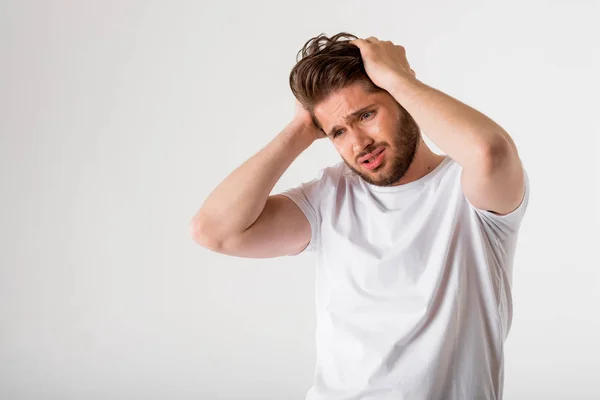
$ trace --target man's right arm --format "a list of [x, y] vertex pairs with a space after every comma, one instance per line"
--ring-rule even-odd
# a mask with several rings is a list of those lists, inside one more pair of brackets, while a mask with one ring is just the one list
[[290, 199], [281, 195], [269, 195], [274, 186], [293, 161], [317, 139], [323, 137], [304, 111], [300, 110], [294, 120], [265, 147], [235, 170], [214, 189], [192, 220], [190, 226], [192, 236], [196, 243], [219, 253], [243, 257], [264, 258], [297, 254], [310, 242], [311, 230], [307, 219], [298, 206]]

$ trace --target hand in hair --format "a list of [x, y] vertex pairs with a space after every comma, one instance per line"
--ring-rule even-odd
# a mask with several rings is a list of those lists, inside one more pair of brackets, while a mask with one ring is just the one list
[[416, 79], [416, 73], [411, 68], [406, 57], [406, 52], [404, 47], [400, 45], [395, 45], [390, 41], [382, 41], [372, 36], [366, 39], [356, 39], [349, 42], [359, 48], [365, 69], [370, 79], [378, 86], [385, 90], [390, 91], [397, 83], [399, 79]]
[[293, 121], [299, 123], [304, 128], [303, 130], [312, 136], [316, 139], [321, 139], [327, 137], [324, 133], [320, 128], [316, 126], [314, 122], [313, 117], [309, 111], [296, 99], [296, 110], [295, 115]]

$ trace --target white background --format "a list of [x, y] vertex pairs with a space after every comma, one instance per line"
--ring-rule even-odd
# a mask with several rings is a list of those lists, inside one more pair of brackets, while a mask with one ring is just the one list
[[[521, 230], [514, 269], [514, 321], [506, 344], [505, 399], [600, 399], [600, 305], [598, 124], [600, 55], [599, 4], [592, 1], [453, 2], [377, 1], [229, 1], [0, 1], [0, 399], [303, 399], [312, 382], [314, 367], [314, 255], [254, 260], [214, 254], [192, 242], [188, 224], [210, 191], [235, 168], [270, 141], [293, 116], [295, 104], [287, 81], [298, 51], [310, 37], [347, 31], [363, 38], [373, 36], [405, 46], [409, 62], [420, 80], [484, 112], [507, 130], [515, 140], [531, 181], [531, 200]], [[274, 193], [313, 178], [319, 169], [341, 160], [330, 142], [323, 139], [303, 153], [277, 183]]]

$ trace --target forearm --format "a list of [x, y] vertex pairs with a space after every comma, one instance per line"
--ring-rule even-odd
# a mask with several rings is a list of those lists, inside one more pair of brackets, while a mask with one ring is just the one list
[[292, 122], [266, 146], [236, 169], [213, 190], [192, 220], [191, 226], [193, 237], [217, 243], [229, 237], [243, 232], [255, 222], [264, 208], [267, 199], [275, 184], [291, 164], [314, 140], [310, 135], [304, 133], [302, 125]]
[[443, 151], [465, 168], [479, 168], [483, 157], [487, 157], [500, 149], [505, 149], [507, 145], [515, 147], [512, 140], [502, 127], [480, 112], [452, 97], [413, 78], [399, 78], [390, 93], [412, 116], [423, 132], [428, 137]]

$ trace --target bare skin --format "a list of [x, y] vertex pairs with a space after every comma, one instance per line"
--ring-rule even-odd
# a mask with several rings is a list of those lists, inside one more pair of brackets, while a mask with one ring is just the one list
[[293, 161], [316, 140], [325, 137], [312, 121], [310, 114], [297, 102], [295, 116], [285, 128], [269, 143], [230, 174], [211, 193], [190, 222], [190, 233], [195, 242], [204, 247], [220, 253], [244, 257], [263, 258], [295, 254], [304, 248], [310, 239], [311, 235], [310, 225], [301, 210], [287, 197], [279, 195], [269, 195], [274, 186]]
[[[386, 90], [374, 94], [366, 92], [360, 83], [355, 83], [334, 93], [316, 107], [314, 112], [317, 119], [347, 166], [369, 183], [381, 186], [395, 186], [418, 180], [436, 167], [444, 160], [445, 156], [434, 153], [426, 144], [416, 123]], [[367, 168], [360, 158], [381, 147], [385, 148], [382, 164], [371, 171]], [[337, 125], [346, 115], [370, 105], [345, 126]]]

